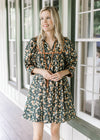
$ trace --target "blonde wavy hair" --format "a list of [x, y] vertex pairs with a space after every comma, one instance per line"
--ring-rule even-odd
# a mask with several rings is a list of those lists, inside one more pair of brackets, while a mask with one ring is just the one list
[[[51, 13], [51, 17], [54, 25], [54, 34], [57, 39], [59, 44], [61, 45], [59, 46], [63, 46], [63, 41], [64, 37], [63, 37], [61, 29], [61, 25], [59, 16], [58, 12], [56, 8], [52, 6], [48, 7], [44, 7], [43, 9], [40, 10], [39, 18], [40, 17], [42, 12], [45, 11], [49, 11]], [[42, 44], [42, 39], [45, 39], [46, 38], [45, 33], [42, 29], [41, 27], [40, 33], [37, 39], [37, 45], [40, 47]]]

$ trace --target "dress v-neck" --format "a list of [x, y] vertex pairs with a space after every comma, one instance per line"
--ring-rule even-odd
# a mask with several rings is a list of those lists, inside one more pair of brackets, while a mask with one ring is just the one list
[[47, 44], [47, 48], [49, 51], [53, 51], [54, 47], [55, 42], [56, 44], [56, 38], [55, 41], [54, 40], [53, 45], [51, 49], [49, 45], [45, 40], [46, 46]]

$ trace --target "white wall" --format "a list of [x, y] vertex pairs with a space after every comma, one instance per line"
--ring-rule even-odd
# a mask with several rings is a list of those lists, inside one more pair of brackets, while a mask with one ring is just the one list
[[[25, 103], [26, 99], [26, 98], [21, 92], [14, 88], [10, 85], [9, 86], [8, 82], [7, 78], [8, 80], [7, 63], [7, 53], [6, 34], [7, 33], [6, 26], [6, 13], [5, 4], [5, 0], [0, 0], [0, 50], [1, 48], [0, 55], [0, 91], [1, 91], [19, 107], [23, 110], [24, 108]], [[60, 136], [61, 134], [61, 139], [64, 140], [89, 140], [89, 139], [74, 129], [66, 123], [62, 123], [61, 125]], [[62, 15], [66, 17], [64, 18], [63, 19], [63, 31], [64, 35], [66, 35], [68, 30], [67, 27], [67, 19], [68, 11], [66, 10], [67, 8], [68, 0], [63, 0], [63, 12], [64, 14]], [[50, 134], [50, 125], [45, 125], [44, 129]], [[38, 14], [36, 9], [37, 5], [37, 1], [34, 1], [35, 8], [34, 13]], [[37, 35], [38, 31], [38, 29], [37, 28], [33, 28], [36, 29], [34, 34]]]

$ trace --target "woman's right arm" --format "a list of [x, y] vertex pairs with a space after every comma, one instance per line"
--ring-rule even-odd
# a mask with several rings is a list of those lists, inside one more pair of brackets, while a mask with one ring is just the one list
[[29, 41], [25, 48], [24, 57], [24, 63], [26, 71], [28, 71], [31, 75], [31, 71], [36, 67], [36, 47], [34, 41], [35, 41], [35, 37], [34, 40], [32, 39]]
[[43, 70], [43, 69], [38, 68], [34, 68], [33, 70], [32, 68], [31, 74], [41, 74]]
[[46, 79], [50, 79], [50, 75], [52, 74], [49, 70], [38, 68], [37, 69], [36, 55], [36, 49], [35, 40], [36, 42], [35, 38], [34, 38], [30, 40], [25, 48], [24, 59], [25, 67], [28, 72], [32, 75], [34, 75], [36, 72], [36, 74], [40, 74]]
[[35, 74], [33, 73], [37, 74], [41, 74], [45, 79], [50, 80], [50, 75], [51, 77], [52, 72], [48, 70], [39, 68], [35, 68], [33, 69], [32, 69], [31, 73]]

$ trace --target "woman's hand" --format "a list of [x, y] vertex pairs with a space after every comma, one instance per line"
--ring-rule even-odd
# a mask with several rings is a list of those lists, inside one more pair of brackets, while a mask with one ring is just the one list
[[45, 79], [50, 80], [51, 73], [52, 74], [54, 74], [50, 71], [45, 69], [39, 68], [34, 68], [31, 73], [36, 74], [41, 74]]
[[36, 67], [33, 71], [33, 73], [38, 73], [42, 75], [45, 79], [53, 81], [60, 81], [58, 80], [62, 79], [62, 77], [69, 74], [70, 73], [69, 70], [63, 70], [53, 74], [50, 70], [43, 69], [37, 68]]
[[62, 77], [70, 73], [69, 72], [68, 70], [63, 70], [61, 71], [60, 71], [51, 75], [50, 80], [54, 81], [58, 81], [62, 79]]
[[53, 73], [52, 72], [48, 70], [42, 69], [41, 72], [41, 76], [42, 74], [44, 78], [48, 80], [50, 80], [50, 78]]

